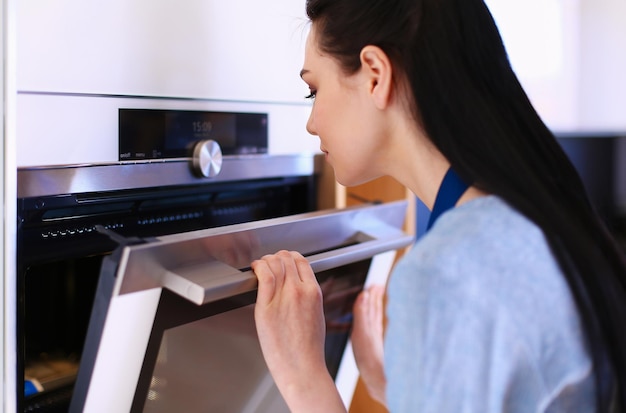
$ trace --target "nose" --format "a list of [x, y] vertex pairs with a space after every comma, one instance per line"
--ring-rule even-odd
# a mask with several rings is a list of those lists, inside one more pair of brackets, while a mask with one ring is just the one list
[[311, 110], [306, 126], [306, 129], [308, 133], [312, 135], [317, 136], [317, 132], [315, 127], [314, 124], [314, 117], [313, 110]]

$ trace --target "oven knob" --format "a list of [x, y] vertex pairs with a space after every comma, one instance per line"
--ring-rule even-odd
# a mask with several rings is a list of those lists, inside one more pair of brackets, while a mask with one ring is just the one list
[[222, 152], [219, 144], [213, 140], [204, 140], [198, 142], [194, 147], [192, 163], [194, 173], [202, 177], [213, 177], [219, 174], [222, 166]]

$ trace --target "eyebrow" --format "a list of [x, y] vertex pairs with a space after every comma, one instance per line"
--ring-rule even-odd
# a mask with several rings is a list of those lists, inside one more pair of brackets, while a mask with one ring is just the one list
[[305, 69], [302, 69], [300, 72], [300, 77], [302, 78], [305, 74], [309, 73], [309, 70]]

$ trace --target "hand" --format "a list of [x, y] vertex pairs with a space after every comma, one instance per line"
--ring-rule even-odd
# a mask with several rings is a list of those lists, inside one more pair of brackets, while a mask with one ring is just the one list
[[374, 285], [364, 290], [355, 301], [353, 313], [354, 321], [351, 338], [354, 355], [363, 381], [371, 397], [385, 406], [386, 379], [384, 374], [383, 351], [384, 292], [384, 286]]
[[258, 279], [258, 291], [255, 309], [255, 319], [262, 352], [274, 380], [290, 409], [295, 412], [346, 412], [326, 365], [324, 356], [325, 326], [321, 289], [307, 260], [297, 252], [281, 251], [273, 255], [268, 255], [250, 264]]

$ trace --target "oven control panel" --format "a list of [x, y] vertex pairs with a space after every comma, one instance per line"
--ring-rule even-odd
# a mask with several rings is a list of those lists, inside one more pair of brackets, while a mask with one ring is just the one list
[[135, 161], [193, 157], [194, 148], [201, 141], [213, 141], [218, 144], [223, 155], [239, 155], [266, 154], [268, 150], [268, 115], [264, 113], [244, 113], [174, 110], [138, 109], [123, 109], [119, 110], [119, 161]]

